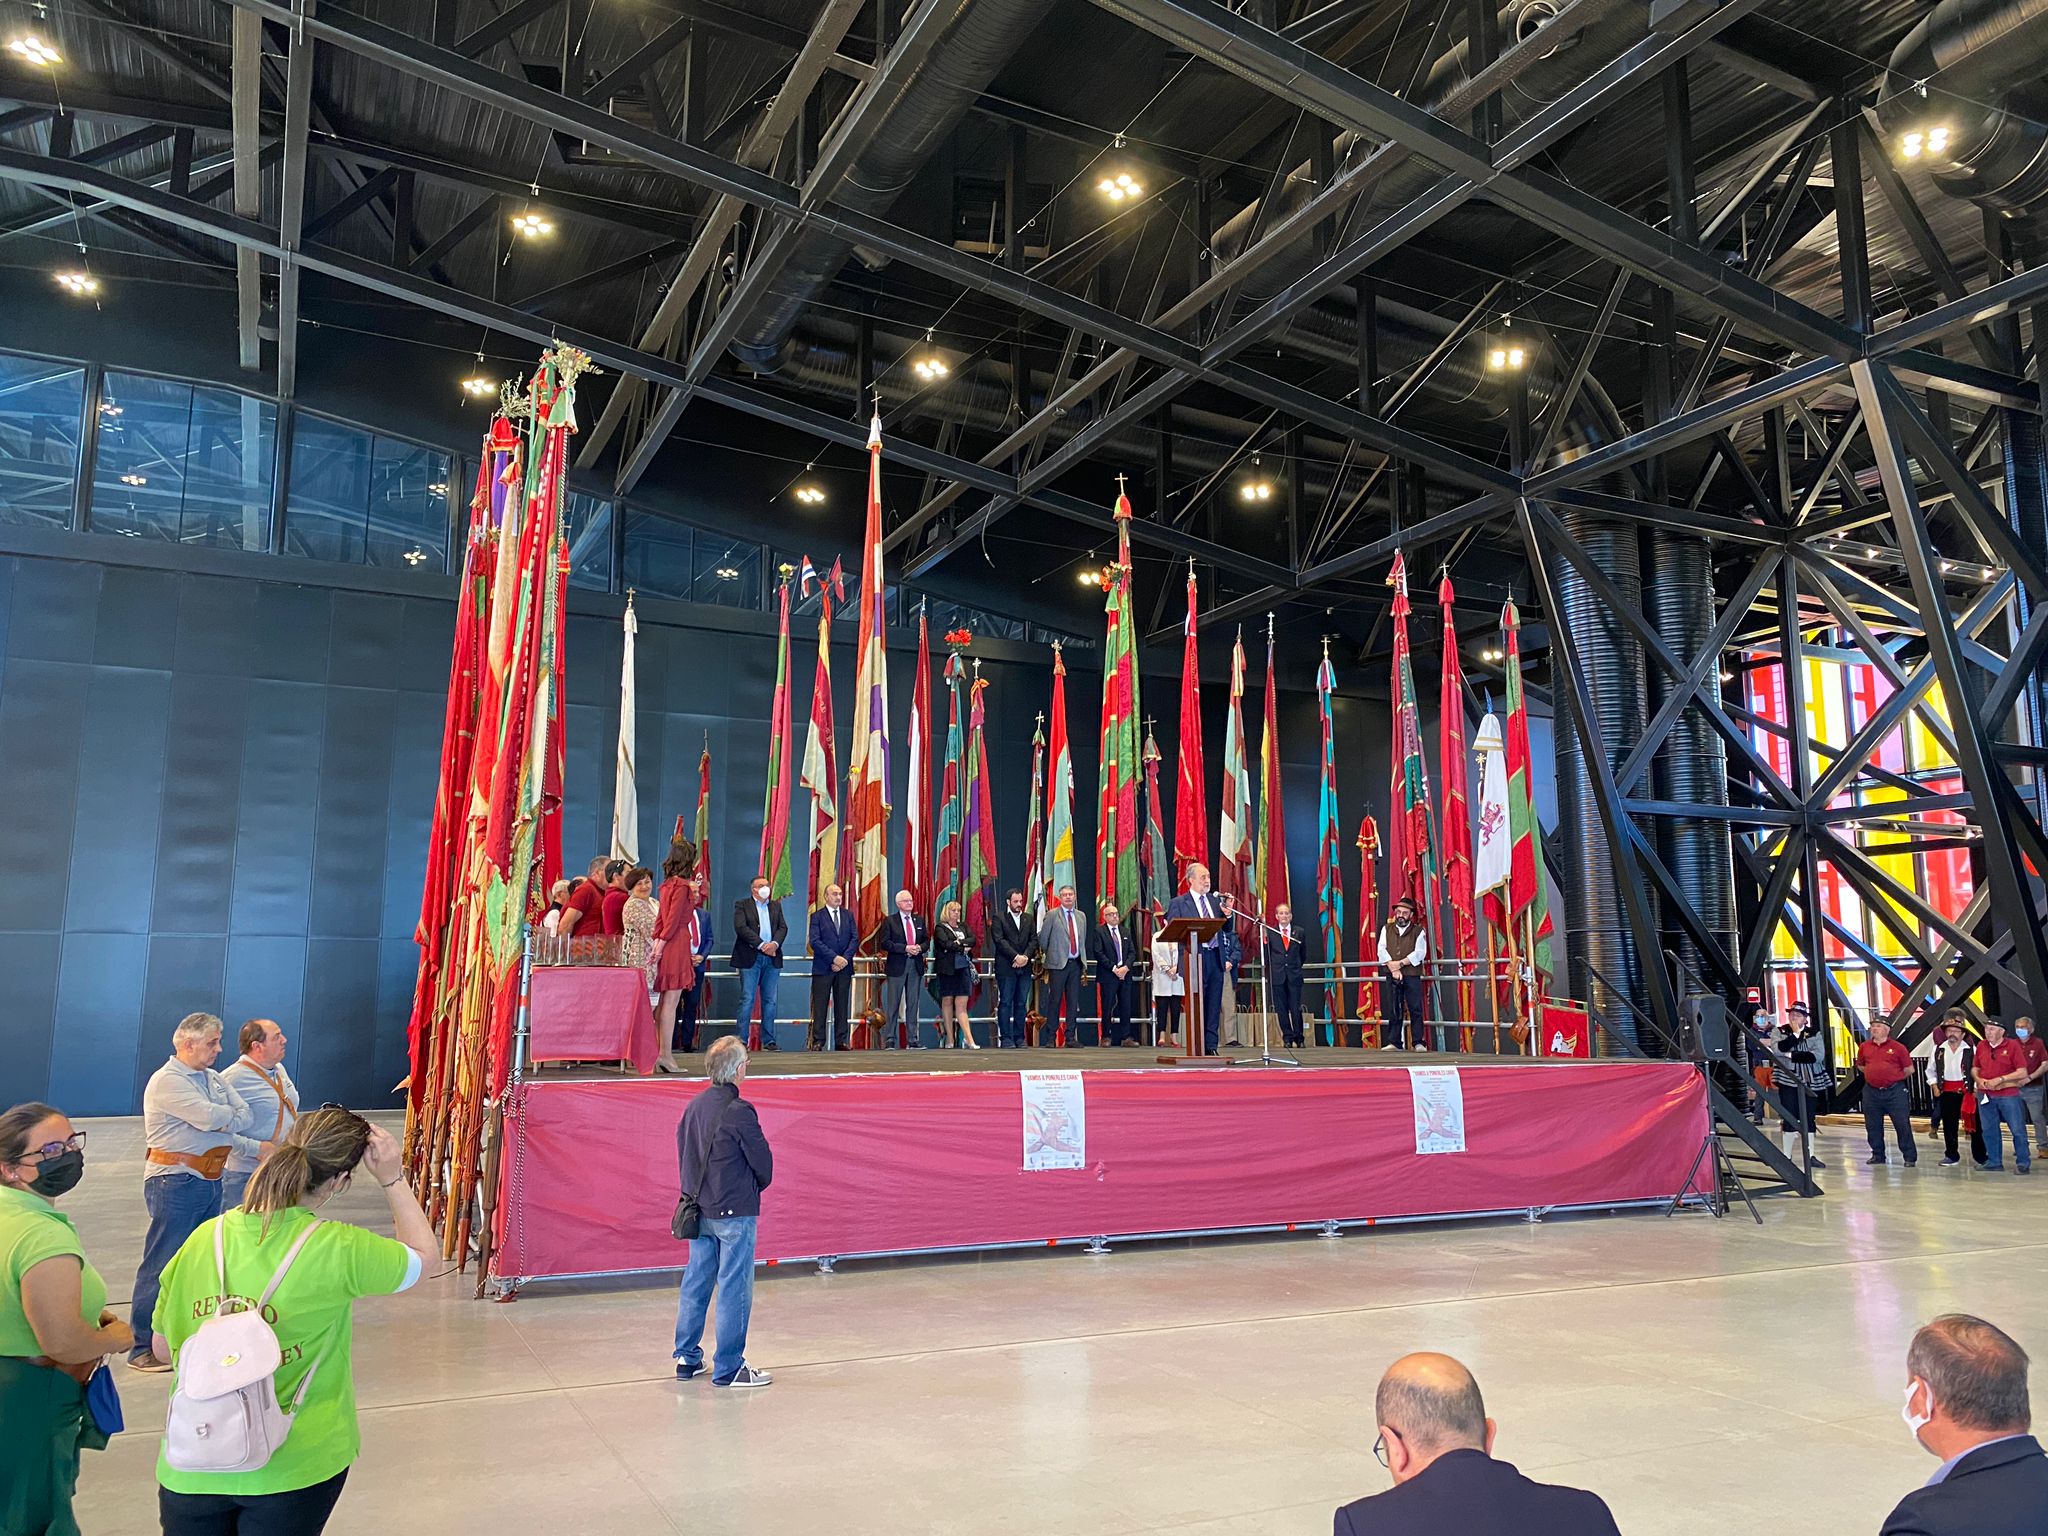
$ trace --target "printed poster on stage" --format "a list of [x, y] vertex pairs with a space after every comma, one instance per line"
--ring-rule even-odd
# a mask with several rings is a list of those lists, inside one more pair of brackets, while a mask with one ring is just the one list
[[1020, 1072], [1022, 1112], [1023, 1171], [1078, 1170], [1086, 1165], [1086, 1116], [1082, 1073], [1078, 1071]]
[[1415, 1149], [1418, 1155], [1465, 1152], [1466, 1148], [1465, 1119], [1460, 1073], [1456, 1067], [1409, 1067], [1414, 1113]]

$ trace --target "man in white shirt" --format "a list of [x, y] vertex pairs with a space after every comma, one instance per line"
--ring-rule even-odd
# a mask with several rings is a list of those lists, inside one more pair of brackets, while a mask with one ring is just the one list
[[154, 1311], [162, 1268], [196, 1229], [221, 1211], [221, 1180], [230, 1154], [241, 1153], [253, 1164], [271, 1149], [246, 1101], [212, 1067], [221, 1050], [222, 1020], [204, 1012], [182, 1018], [173, 1033], [173, 1056], [150, 1077], [142, 1100], [146, 1153], [144, 1192], [150, 1221], [132, 1294], [131, 1323], [136, 1343], [128, 1362], [138, 1370], [161, 1372], [171, 1367], [152, 1353]]
[[1382, 1049], [1395, 1049], [1408, 1044], [1417, 1052], [1428, 1050], [1424, 1011], [1423, 969], [1428, 957], [1427, 940], [1412, 900], [1404, 896], [1395, 901], [1388, 921], [1383, 925], [1378, 938], [1377, 959], [1388, 975], [1388, 1023]]
[[[271, 1143], [282, 1140], [298, 1116], [301, 1096], [283, 1063], [288, 1042], [285, 1033], [274, 1020], [253, 1018], [245, 1023], [239, 1034], [240, 1056], [220, 1076], [243, 1099], [254, 1118], [256, 1129]], [[230, 1152], [221, 1187], [222, 1210], [237, 1209], [258, 1159], [238, 1149]]]

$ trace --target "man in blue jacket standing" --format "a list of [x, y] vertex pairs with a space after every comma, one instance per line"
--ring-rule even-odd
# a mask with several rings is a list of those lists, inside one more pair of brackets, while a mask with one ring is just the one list
[[[857, 925], [844, 906], [843, 886], [835, 882], [827, 886], [824, 905], [811, 915], [808, 936], [811, 959], [811, 1017], [808, 1046], [812, 1050], [845, 1050], [850, 1045], [849, 1014], [854, 959], [858, 945]], [[828, 1033], [827, 1022], [828, 1005], [835, 1021]]]
[[754, 1107], [739, 1095], [747, 1074], [748, 1052], [738, 1036], [724, 1036], [713, 1043], [705, 1059], [710, 1083], [687, 1107], [677, 1131], [681, 1191], [694, 1193], [701, 1212], [699, 1235], [690, 1241], [680, 1293], [673, 1355], [677, 1380], [689, 1381], [703, 1371], [702, 1336], [714, 1290], [719, 1300], [712, 1378], [714, 1387], [749, 1388], [769, 1386], [772, 1377], [745, 1364], [745, 1345], [752, 1304], [754, 1259], [761, 1193], [772, 1182], [773, 1158]]

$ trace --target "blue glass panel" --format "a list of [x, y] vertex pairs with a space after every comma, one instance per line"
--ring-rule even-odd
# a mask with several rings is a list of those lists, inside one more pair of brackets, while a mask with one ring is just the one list
[[701, 531], [696, 540], [694, 598], [700, 603], [744, 609], [759, 609], [761, 605], [761, 546], [753, 542], [724, 539]]
[[629, 506], [625, 516], [625, 585], [647, 595], [686, 601], [692, 597], [693, 571], [692, 558], [694, 534], [689, 526], [669, 517]]
[[69, 525], [78, 463], [78, 438], [84, 386], [84, 370], [28, 358], [0, 355], [0, 521], [60, 527]]
[[275, 408], [269, 403], [231, 391], [196, 387], [172, 381], [110, 372], [103, 377], [90, 523], [95, 531], [196, 545], [261, 551], [267, 548], [274, 465]]
[[566, 495], [563, 510], [564, 533], [569, 545], [571, 586], [609, 592], [612, 584], [612, 504], [586, 494], [571, 492]]

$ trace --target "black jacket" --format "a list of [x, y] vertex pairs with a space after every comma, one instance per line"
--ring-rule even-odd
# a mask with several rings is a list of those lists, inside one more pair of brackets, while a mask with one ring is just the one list
[[764, 937], [778, 946], [778, 952], [768, 958], [771, 966], [779, 970], [783, 964], [782, 946], [786, 943], [788, 928], [779, 900], [771, 900], [768, 904], [771, 932], [765, 935], [760, 932], [758, 915], [753, 899], [750, 895], [734, 903], [734, 941], [730, 962], [735, 970], [749, 970], [760, 958], [759, 945]]
[[1606, 1504], [1590, 1492], [1532, 1481], [1509, 1464], [1472, 1448], [1447, 1452], [1409, 1481], [1336, 1510], [1334, 1536], [1620, 1536]]
[[991, 928], [993, 950], [998, 974], [1015, 968], [1011, 963], [1020, 954], [1028, 960], [1038, 953], [1036, 926], [1028, 906], [1022, 914], [1012, 915], [1006, 906], [995, 915]]
[[1903, 1498], [1882, 1526], [1882, 1536], [2037, 1536], [2048, 1527], [2048, 1454], [2031, 1434], [1976, 1448], [1962, 1457], [1941, 1484], [1916, 1490]]
[[1098, 922], [1089, 932], [1085, 941], [1095, 965], [1095, 979], [1098, 984], [1117, 980], [1112, 971], [1114, 965], [1121, 963], [1129, 973], [1123, 980], [1131, 980], [1137, 968], [1137, 957], [1134, 944], [1128, 932], [1119, 923], [1115, 929], [1115, 936], [1121, 943], [1121, 961], [1113, 945], [1111, 928]]
[[[677, 1134], [681, 1191], [695, 1190], [700, 1207], [706, 1217], [759, 1216], [762, 1192], [772, 1182], [773, 1158], [754, 1107], [741, 1097], [735, 1085], [712, 1084], [693, 1099], [679, 1122]], [[707, 1147], [716, 1121], [716, 1144], [711, 1146]]]
[[934, 927], [932, 935], [933, 973], [934, 977], [946, 977], [970, 970], [973, 965], [972, 938], [964, 928], [955, 928], [945, 924]]
[[1306, 952], [1304, 933], [1297, 925], [1290, 930], [1289, 942], [1283, 950], [1277, 926], [1265, 936], [1263, 959], [1268, 980], [1272, 984], [1287, 984], [1298, 989], [1303, 981]]
[[931, 927], [915, 911], [911, 915], [914, 926], [915, 942], [920, 946], [920, 953], [915, 955], [906, 954], [906, 941], [902, 914], [892, 910], [881, 927], [881, 945], [885, 955], [885, 974], [891, 976], [909, 975], [922, 976], [932, 949]]

